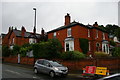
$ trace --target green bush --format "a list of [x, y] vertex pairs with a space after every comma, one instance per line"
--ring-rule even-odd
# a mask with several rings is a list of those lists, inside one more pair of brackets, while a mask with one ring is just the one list
[[20, 53], [20, 49], [21, 47], [17, 45], [14, 45], [13, 48], [13, 55], [16, 55]]
[[110, 45], [115, 46], [116, 46], [116, 44], [112, 39], [110, 42]]
[[96, 58], [97, 56], [98, 58], [101, 57], [109, 57], [109, 54], [104, 52], [96, 52], [94, 53]]
[[32, 50], [33, 48], [33, 53], [35, 58], [44, 58], [51, 59], [58, 58], [60, 55], [61, 49], [62, 51], [62, 46], [58, 39], [51, 39], [46, 42], [42, 42], [34, 44], [33, 43], [33, 47]]
[[87, 54], [87, 53], [89, 49], [88, 39], [81, 38], [79, 39], [80, 47], [81, 48], [83, 53], [86, 54]]
[[65, 60], [77, 60], [85, 58], [85, 54], [82, 53], [78, 51], [66, 51], [68, 52], [61, 53], [61, 58]]
[[120, 57], [120, 47], [116, 47], [113, 51], [112, 56], [116, 57]]
[[8, 46], [2, 46], [2, 55], [3, 57], [7, 57], [11, 55], [12, 51], [10, 50]]

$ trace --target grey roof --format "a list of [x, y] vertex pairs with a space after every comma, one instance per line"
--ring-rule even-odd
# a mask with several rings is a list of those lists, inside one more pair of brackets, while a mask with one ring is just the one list
[[85, 25], [81, 23], [77, 22], [75, 22], [75, 21], [71, 23], [67, 26], [62, 26], [58, 28], [52, 30], [46, 33], [49, 33], [57, 31], [68, 28], [73, 27], [76, 25], [81, 25], [79, 26], [87, 28], [92, 29], [96, 29], [104, 32], [108, 32], [104, 30], [103, 30], [98, 27], [94, 27], [91, 25]]
[[[25, 32], [25, 33], [24, 37], [28, 38], [40, 38], [40, 34], [36, 34], [34, 37], [34, 34], [30, 32]], [[17, 37], [21, 37], [22, 35], [21, 36], [21, 31], [20, 30], [16, 30], [14, 29], [13, 31]], [[36, 36], [37, 37], [35, 37], [35, 36]]]

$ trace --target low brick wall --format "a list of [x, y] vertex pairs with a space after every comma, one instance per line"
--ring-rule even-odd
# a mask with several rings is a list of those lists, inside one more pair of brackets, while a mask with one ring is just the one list
[[[120, 58], [101, 58], [97, 59], [82, 59], [78, 61], [68, 61], [56, 59], [54, 59], [60, 62], [64, 65], [68, 67], [70, 71], [71, 70], [82, 70], [82, 68], [85, 68], [87, 66], [93, 66], [102, 67], [106, 67], [110, 70], [119, 70], [120, 68]], [[34, 58], [22, 57], [21, 56], [20, 63], [21, 64], [25, 64], [34, 65]], [[18, 57], [4, 57], [4, 62], [17, 63], [18, 62], [18, 58], [17, 60]]]

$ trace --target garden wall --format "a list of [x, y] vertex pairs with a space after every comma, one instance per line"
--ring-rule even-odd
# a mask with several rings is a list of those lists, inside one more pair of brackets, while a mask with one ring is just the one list
[[[110, 70], [119, 70], [120, 68], [120, 58], [100, 58], [96, 59], [82, 59], [78, 61], [70, 61], [66, 60], [68, 61], [56, 59], [54, 59], [61, 62], [61, 63], [69, 68], [69, 70], [82, 70], [82, 68], [85, 68], [87, 66], [93, 66], [102, 67], [106, 67]], [[20, 61], [21, 59], [20, 64], [25, 64], [34, 65], [34, 58], [22, 57], [21, 57]], [[18, 62], [17, 57], [4, 57], [4, 62], [17, 63]]]

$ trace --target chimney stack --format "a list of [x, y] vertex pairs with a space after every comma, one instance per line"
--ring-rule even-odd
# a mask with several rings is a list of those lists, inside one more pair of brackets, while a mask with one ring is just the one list
[[67, 12], [67, 15], [65, 17], [65, 26], [69, 25], [70, 23], [70, 16]]
[[98, 23], [96, 21], [93, 25], [94, 27], [98, 27]]

